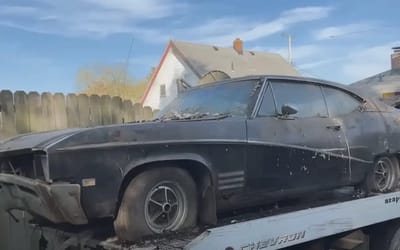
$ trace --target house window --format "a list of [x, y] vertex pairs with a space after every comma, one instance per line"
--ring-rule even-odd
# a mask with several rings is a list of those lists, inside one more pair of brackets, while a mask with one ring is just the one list
[[166, 97], [166, 85], [165, 84], [161, 84], [160, 87], [160, 97]]

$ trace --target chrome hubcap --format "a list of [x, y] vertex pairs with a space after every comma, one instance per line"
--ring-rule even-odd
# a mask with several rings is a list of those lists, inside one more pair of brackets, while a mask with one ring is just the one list
[[394, 167], [390, 159], [385, 157], [385, 158], [380, 159], [376, 164], [375, 169], [375, 181], [379, 192], [380, 191], [385, 191], [388, 189], [390, 189], [393, 184], [395, 176], [394, 175]]
[[155, 186], [147, 196], [145, 204], [145, 219], [147, 224], [152, 231], [158, 233], [179, 228], [183, 222], [185, 213], [186, 213], [184, 205], [184, 198], [182, 190], [176, 185], [172, 183], [163, 183]]

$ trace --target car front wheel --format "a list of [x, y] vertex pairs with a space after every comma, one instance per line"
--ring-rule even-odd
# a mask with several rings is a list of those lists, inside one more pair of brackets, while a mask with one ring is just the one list
[[123, 196], [117, 217], [114, 222], [114, 226], [116, 234], [121, 240], [134, 241], [145, 235], [158, 234], [168, 231], [174, 231], [196, 225], [197, 213], [197, 195], [196, 186], [191, 176], [183, 169], [172, 167], [163, 167], [148, 170], [136, 176], [128, 185]]

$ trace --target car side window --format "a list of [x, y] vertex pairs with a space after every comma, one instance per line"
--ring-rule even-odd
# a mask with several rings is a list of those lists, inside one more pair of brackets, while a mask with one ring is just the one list
[[258, 114], [259, 117], [274, 116], [276, 115], [276, 111], [274, 99], [272, 93], [271, 86], [268, 86], [268, 88], [264, 95]]
[[274, 93], [278, 111], [280, 114], [282, 105], [289, 105], [296, 109], [297, 109], [297, 113], [290, 116], [303, 118], [308, 117], [327, 117], [328, 115], [325, 102], [322, 94], [321, 87], [317, 85], [299, 82], [292, 82], [278, 81], [272, 83], [272, 89]]
[[358, 109], [358, 108], [361, 104], [361, 102], [352, 96], [340, 90], [338, 90], [333, 88], [325, 87], [323, 89], [327, 104], [330, 117], [331, 116], [337, 116], [347, 114], [352, 112]]

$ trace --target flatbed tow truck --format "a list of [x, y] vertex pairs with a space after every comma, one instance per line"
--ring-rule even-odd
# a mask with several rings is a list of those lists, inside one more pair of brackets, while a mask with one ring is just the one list
[[346, 249], [361, 250], [400, 250], [400, 191], [390, 193], [378, 194], [367, 197], [358, 197], [354, 195], [336, 195], [326, 194], [311, 207], [309, 202], [282, 205], [266, 210], [242, 212], [223, 219], [217, 226], [208, 228], [197, 228], [183, 232], [174, 232], [148, 238], [135, 243], [119, 242], [117, 238], [109, 234], [103, 234], [96, 232], [102, 226], [97, 226], [96, 229], [87, 229], [67, 231], [48, 227], [39, 227], [42, 234], [38, 242], [40, 250], [49, 249], [66, 249], [137, 250], [189, 249], [194, 250], [254, 250], [263, 249], [270, 250], [274, 249], [319, 250], [342, 250]]

